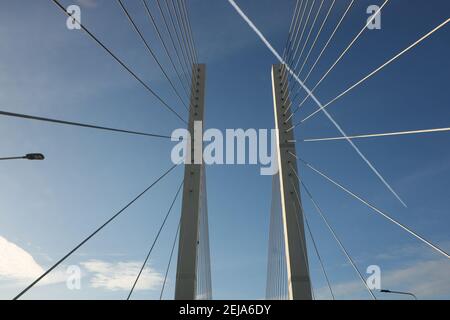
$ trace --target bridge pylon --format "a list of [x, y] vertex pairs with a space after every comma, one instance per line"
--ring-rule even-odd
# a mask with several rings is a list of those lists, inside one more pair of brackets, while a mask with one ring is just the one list
[[208, 225], [206, 199], [206, 185], [205, 170], [203, 162], [203, 131], [205, 88], [205, 64], [195, 64], [193, 69], [191, 97], [189, 115], [188, 130], [190, 134], [190, 140], [186, 149], [190, 153], [185, 164], [184, 180], [179, 242], [175, 292], [175, 300], [211, 299], [211, 282]]
[[279, 170], [278, 174], [279, 184], [273, 184], [279, 186], [279, 190], [281, 206], [282, 226], [284, 238], [285, 258], [286, 259], [288, 298], [292, 300], [312, 300], [312, 294], [304, 226], [303, 209], [301, 203], [297, 167], [296, 146], [292, 121], [292, 109], [290, 105], [289, 92], [289, 86], [286, 82], [288, 73], [285, 69], [285, 65], [280, 64], [272, 66], [272, 80], [276, 134], [276, 142]]

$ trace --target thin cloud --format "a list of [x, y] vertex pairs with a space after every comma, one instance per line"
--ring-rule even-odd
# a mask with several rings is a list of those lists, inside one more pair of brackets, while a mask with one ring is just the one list
[[[406, 246], [394, 246], [390, 249], [376, 255], [372, 258], [370, 260], [377, 261], [391, 261], [400, 260], [404, 262], [412, 262], [432, 260], [436, 258], [436, 253], [432, 251], [427, 247], [423, 245], [408, 245]], [[440, 247], [447, 251], [450, 251], [450, 241], [440, 241], [439, 243]], [[369, 260], [368, 256], [365, 260]]]
[[95, 8], [99, 5], [98, 4], [97, 0], [77, 0], [78, 4], [84, 7], [91, 8]]
[[[121, 262], [111, 263], [98, 260], [91, 260], [80, 264], [89, 272], [93, 274], [89, 281], [92, 288], [100, 288], [113, 291], [124, 290], [130, 290], [133, 283], [141, 267], [142, 263], [138, 262]], [[163, 281], [163, 276], [151, 268], [147, 266], [143, 271], [135, 290], [152, 290], [159, 289]]]
[[[381, 268], [381, 284], [382, 288], [411, 292], [415, 294], [420, 299], [428, 299], [448, 297], [450, 293], [450, 264], [447, 259], [438, 259], [440, 260], [420, 261], [408, 266], [385, 272]], [[337, 298], [354, 299], [363, 299], [368, 298], [360, 281], [351, 281], [334, 284], [332, 282], [332, 288]], [[317, 299], [329, 299], [329, 291], [328, 287], [323, 287], [317, 290], [316, 295]], [[392, 296], [387, 296], [384, 298], [395, 298]]]

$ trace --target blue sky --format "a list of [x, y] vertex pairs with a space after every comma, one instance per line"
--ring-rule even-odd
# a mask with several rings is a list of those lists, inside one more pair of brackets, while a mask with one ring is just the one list
[[[170, 166], [170, 151], [173, 145], [168, 141], [45, 124], [0, 117], [0, 144], [2, 157], [40, 151], [47, 156], [44, 162], [1, 162], [0, 167], [0, 244], [0, 299], [12, 298], [30, 280], [26, 276], [49, 266], [146, 187]], [[0, 13], [0, 109], [121, 128], [169, 134], [184, 124], [165, 109], [83, 32], [67, 30], [65, 17], [51, 1], [3, 1]], [[355, 141], [408, 205], [405, 209], [380, 182], [345, 141], [306, 143], [299, 142], [298, 151], [301, 156], [432, 241], [449, 250], [450, 135], [438, 134], [371, 139]], [[207, 65], [207, 85], [205, 127], [210, 128], [270, 128], [274, 127], [270, 68], [277, 60], [225, 0], [188, 0], [199, 59]], [[214, 298], [259, 299], [265, 296], [268, 235], [272, 177], [259, 176], [259, 166], [208, 166], [208, 198], [213, 291]], [[450, 45], [449, 28], [445, 27], [409, 53], [329, 108], [330, 112], [349, 134], [396, 131], [448, 127], [450, 118], [448, 81]], [[387, 222], [304, 167], [300, 167], [302, 176], [362, 271], [374, 264], [381, 266], [383, 287], [413, 291], [421, 298], [450, 298], [450, 263], [395, 226]], [[40, 286], [29, 292], [27, 298], [122, 299], [127, 295], [127, 267], [134, 267], [142, 261], [182, 178], [183, 168], [179, 168], [56, 270], [53, 283]], [[450, 5], [446, 0], [397, 0], [388, 4], [382, 14], [382, 29], [366, 32], [316, 92], [322, 101], [328, 101], [449, 17]], [[115, 1], [62, 1], [64, 7], [77, 2], [82, 7], [82, 21], [172, 105], [182, 108]], [[305, 196], [304, 206], [338, 298], [369, 298]], [[278, 51], [283, 50], [295, 1], [240, 0], [239, 4]], [[361, 0], [350, 12], [309, 82], [315, 84], [365, 23], [367, 6], [383, 2]], [[138, 290], [134, 298], [158, 299], [160, 274], [164, 272], [180, 209], [179, 200], [152, 257], [145, 290]], [[318, 115], [296, 130], [297, 139], [339, 135], [324, 115]], [[169, 65], [138, 1], [127, 0], [126, 4], [168, 70]], [[61, 280], [68, 265], [78, 265], [83, 269], [82, 291], [69, 291]], [[325, 283], [315, 257], [310, 249], [313, 286], [318, 297], [328, 298]], [[325, 33], [329, 35], [349, 1], [338, 0]], [[297, 121], [315, 110], [316, 106], [311, 101], [298, 113]], [[172, 267], [166, 298], [173, 296], [174, 271]], [[105, 278], [116, 281], [113, 287], [98, 280]], [[327, 38], [323, 37], [317, 48], [322, 47]]]

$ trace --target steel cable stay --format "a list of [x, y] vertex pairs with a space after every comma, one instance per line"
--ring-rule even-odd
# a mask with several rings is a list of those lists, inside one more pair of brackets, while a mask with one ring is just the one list
[[283, 256], [285, 253], [285, 248], [283, 240], [282, 227], [279, 219], [278, 218], [276, 231], [278, 231], [275, 238], [276, 247], [276, 251], [278, 254], [276, 258], [276, 273], [275, 275], [278, 280], [276, 285], [277, 293], [275, 297], [281, 300], [283, 297], [284, 292], [283, 291], [283, 284], [285, 279], [283, 275], [283, 269], [286, 267], [283, 262]]
[[275, 222], [274, 207], [273, 195], [274, 189], [274, 178], [272, 181], [272, 198], [270, 218], [269, 227], [269, 238], [268, 253], [266, 281], [266, 299], [272, 299], [275, 295], [274, 290], [273, 279], [276, 279], [274, 269], [275, 265], [274, 260], [275, 260], [274, 255], [275, 257], [273, 246], [274, 248], [274, 236], [275, 230], [274, 226]]
[[197, 285], [197, 299], [212, 299], [212, 286], [211, 281], [210, 258], [209, 238], [208, 217], [207, 199], [206, 180], [206, 171], [204, 168], [201, 181], [201, 197], [199, 207], [199, 227], [198, 248], [197, 246], [199, 262], [197, 266], [197, 274], [200, 275]]
[[[374, 166], [361, 151], [352, 140], [348, 138], [346, 133], [326, 109], [322, 109], [324, 113], [329, 120], [336, 128], [346, 139], [346, 140], [359, 156], [367, 165], [370, 169], [386, 187], [402, 205], [406, 208], [407, 206], [406, 204], [378, 170]], [[323, 106], [321, 102], [318, 99], [302, 81], [291, 70], [288, 66], [286, 66], [290, 71], [294, 77], [301, 85], [312, 97], [314, 101], [319, 107]], [[295, 129], [296, 125], [291, 125], [293, 126], [285, 131], [289, 132]], [[274, 47], [269, 47], [279, 59], [281, 59], [273, 48]], [[228, 1], [234, 1], [230, 0]]]
[[198, 91], [198, 81], [197, 83], [198, 70], [194, 67], [199, 64], [198, 53], [193, 36], [191, 23], [189, 17], [186, 6], [184, 1], [179, 0], [178, 4], [180, 13], [181, 20], [184, 25], [186, 37], [187, 45], [190, 49], [192, 53], [192, 58], [193, 62], [192, 69], [192, 78], [193, 88]]
[[[273, 235], [270, 240], [272, 241], [269, 245], [275, 249], [275, 269], [274, 278], [278, 281], [275, 281], [275, 287], [274, 289], [275, 293], [274, 297], [280, 299], [286, 298], [288, 294], [287, 281], [288, 274], [287, 273], [287, 266], [283, 260], [283, 256], [285, 253], [285, 243], [284, 232], [281, 220], [281, 216], [277, 218], [275, 213], [276, 209], [272, 207], [271, 220], [271, 225], [270, 229]], [[301, 237], [300, 244], [302, 248], [302, 253], [304, 261], [309, 261], [306, 253], [307, 249], [305, 241]], [[298, 215], [295, 216], [296, 228], [301, 231], [300, 220]], [[291, 203], [295, 211], [299, 210], [302, 206], [298, 206], [296, 201], [292, 201]], [[307, 263], [306, 265], [308, 269], [309, 268]], [[293, 182], [291, 179], [291, 185]]]
[[186, 53], [187, 59], [191, 65], [191, 73], [193, 86], [194, 90], [198, 90], [196, 78], [198, 73], [195, 65], [199, 63], [196, 59], [196, 55], [194, 49], [191, 47], [187, 28], [183, 18], [182, 8], [177, 0], [172, 0], [172, 7], [175, 14], [175, 20], [181, 35], [182, 45]]
[[[291, 60], [286, 64], [291, 65], [292, 65], [297, 58], [297, 54], [303, 41], [303, 36], [304, 36], [307, 29], [308, 24], [311, 17], [311, 14], [313, 10], [316, 0], [312, 0], [312, 3], [307, 16], [302, 32], [300, 37], [300, 41], [298, 42], [295, 50]], [[290, 72], [288, 76], [287, 85], [283, 88], [286, 88], [292, 78], [292, 72]], [[290, 69], [294, 72], [293, 68]], [[306, 40], [305, 38], [305, 42], [306, 44]]]
[[[188, 30], [188, 34], [190, 35], [190, 40], [196, 63], [199, 64], [198, 51], [192, 30], [192, 26], [188, 10], [184, 1], [180, 0], [181, 2], [181, 6], [185, 16], [185, 19]], [[193, 88], [195, 88], [195, 90], [198, 90], [198, 84], [197, 79], [198, 75], [198, 71], [194, 67], [193, 74]]]
[[173, 206], [174, 206], [183, 185], [184, 181], [182, 181], [182, 182], [178, 188], [175, 195], [173, 200], [161, 224], [149, 250], [137, 276], [127, 297], [127, 300], [131, 300], [130, 299], [145, 267], [146, 266], [152, 252], [167, 221], [172, 211]]
[[[447, 25], [450, 21], [450, 19], [447, 19], [432, 30], [404, 49], [375, 69], [360, 80], [355, 83], [338, 95], [326, 103], [321, 106], [302, 120], [295, 124], [294, 124], [293, 128], [294, 128], [302, 124], [306, 121], [314, 116], [321, 111], [323, 111], [329, 106], [334, 103], [353, 90], [382, 70], [408, 52], [435, 33]], [[300, 106], [293, 110], [292, 115], [296, 113], [300, 108]]]
[[[186, 53], [185, 48], [181, 39], [174, 16], [170, 7], [169, 0], [164, 0], [165, 4], [166, 10], [168, 14], [171, 25], [176, 37], [178, 45], [179, 51], [186, 67], [186, 70], [190, 71], [191, 75], [187, 75], [193, 84], [192, 88], [195, 92], [196, 88], [197, 90], [196, 81], [192, 81], [193, 74], [192, 69], [193, 71], [193, 66], [189, 61], [189, 55]], [[157, 0], [157, 3], [159, 7], [160, 5], [160, 0]], [[161, 12], [163, 11], [163, 10], [160, 6]]]
[[325, 26], [337, 0], [333, 0], [324, 18], [320, 27], [306, 56], [305, 57], [304, 61], [298, 73], [300, 75], [302, 72], [310, 56], [316, 45], [319, 38], [322, 33], [324, 26]]
[[187, 124], [186, 120], [178, 113], [164, 100], [152, 89], [133, 71], [115, 54], [105, 45], [88, 29], [78, 21], [74, 18], [70, 16], [70, 15], [58, 0], [51, 0], [63, 13], [69, 17], [73, 18], [74, 20], [81, 28], [84, 31], [101, 47], [117, 62], [134, 78], [153, 96], [167, 109], [179, 118], [183, 123]]
[[190, 31], [186, 17], [184, 9], [184, 4], [182, 1], [178, 1], [174, 0], [177, 5], [180, 19], [184, 32], [185, 35], [186, 45], [190, 53], [192, 58], [193, 64], [198, 64], [198, 57], [196, 53], [196, 49], [193, 47], [192, 42]]
[[156, 55], [152, 49], [137, 25], [127, 9], [123, 3], [122, 0], [117, 0], [117, 1], [128, 20], [139, 37], [141, 39], [147, 50], [152, 57], [167, 80], [178, 98], [185, 108], [187, 110], [188, 110], [188, 106], [187, 105], [176, 88], [174, 84], [167, 73]]
[[193, 64], [199, 63], [197, 62], [195, 51], [191, 45], [190, 38], [190, 37], [184, 16], [182, 6], [178, 0], [172, 0], [173, 13], [174, 12], [175, 13], [175, 17], [177, 22], [178, 28], [180, 31], [182, 41], [183, 39], [183, 44], [186, 52], [192, 63]]
[[[289, 57], [288, 56], [287, 64], [291, 64], [296, 58], [298, 51], [303, 40], [303, 36], [306, 30], [312, 10], [314, 6], [316, 0], [312, 0], [312, 2], [309, 2], [309, 0], [307, 0], [304, 8], [302, 14], [299, 25], [298, 26], [298, 31], [296, 32], [297, 40], [296, 42], [295, 40], [295, 44], [291, 49], [291, 53]], [[308, 11], [308, 3], [312, 3], [311, 4]], [[308, 12], [308, 13], [305, 20], [305, 13]], [[299, 37], [297, 36], [300, 35]]]
[[[287, 285], [287, 266], [285, 260], [285, 252], [284, 235], [282, 222], [282, 218], [279, 187], [278, 176], [274, 176], [272, 180], [272, 193], [270, 218], [269, 235], [269, 244], [268, 253], [269, 257], [268, 261], [266, 295], [266, 299], [274, 299], [281, 300], [286, 298], [288, 292]], [[293, 204], [295, 208], [295, 203], [293, 203]]]
[[[286, 49], [286, 55], [285, 57], [286, 61], [290, 61], [292, 53], [293, 53], [293, 48], [297, 45], [298, 37], [299, 34], [301, 30], [301, 27], [303, 23], [304, 16], [309, 0], [302, 0], [302, 1], [298, 9], [296, 18], [295, 18], [292, 35], [290, 40], [289, 41], [289, 45]], [[305, 6], [303, 6], [303, 3], [305, 3]]]
[[[273, 289], [274, 269], [274, 262], [272, 246], [273, 247], [274, 230], [273, 226], [275, 222], [274, 221], [275, 219], [273, 211], [274, 211], [274, 205], [272, 201], [271, 207], [271, 211], [269, 225], [269, 234], [268, 257], [267, 263], [266, 284], [266, 299], [271, 299], [274, 295]], [[273, 194], [274, 187], [272, 187], [272, 192]]]
[[347, 53], [353, 46], [367, 29], [369, 25], [380, 13], [383, 8], [388, 4], [390, 0], [385, 0], [383, 4], [380, 7], [372, 16], [358, 33], [352, 40], [349, 44], [342, 52], [339, 56], [331, 66], [324, 74], [314, 87], [307, 92], [307, 95], [298, 106], [297, 110], [312, 96], [315, 91], [320, 85], [328, 76], [331, 72], [338, 64], [344, 57]]
[[290, 25], [288, 33], [288, 35], [285, 46], [283, 51], [283, 55], [282, 55], [284, 59], [286, 58], [286, 54], [288, 50], [288, 48], [291, 42], [293, 28], [294, 26], [294, 22], [296, 22], [296, 19], [297, 11], [299, 8], [299, 3], [301, 8], [303, 1], [301, 3], [300, 0], [296, 0], [296, 2]]
[[[314, 250], [318, 259], [322, 272], [323, 273], [328, 287], [333, 300], [335, 300], [335, 298], [331, 285], [329, 278], [324, 265], [323, 260], [317, 246], [314, 236], [310, 227], [310, 225], [305, 212], [304, 214], [304, 221], [313, 244]], [[296, 189], [294, 184], [292, 184], [292, 186], [296, 195], [297, 202], [300, 203], [300, 196], [298, 190]], [[295, 175], [297, 175], [294, 170], [292, 170], [292, 165], [291, 163], [291, 169], [293, 173], [294, 171]], [[303, 185], [302, 181], [299, 182]]]
[[360, 80], [355, 83], [324, 105], [303, 119], [300, 123], [302, 123], [309, 119], [341, 98], [360, 85], [385, 68], [405, 54], [445, 26], [450, 22], [450, 18], [449, 18], [437, 26], [429, 32], [400, 52], [377, 68], [364, 77]]
[[173, 28], [176, 34], [181, 52], [185, 54], [185, 58], [187, 62], [188, 69], [190, 70], [190, 74], [192, 86], [192, 92], [198, 91], [198, 84], [196, 80], [198, 75], [198, 71], [195, 67], [197, 62], [196, 61], [195, 54], [191, 51], [188, 39], [188, 35], [186, 34], [186, 30], [184, 26], [181, 11], [179, 4], [176, 0], [171, 0], [171, 6], [169, 5], [169, 1], [166, 1], [166, 6], [170, 16], [173, 26]]
[[176, 65], [173, 59], [165, 42], [159, 27], [158, 26], [156, 22], [155, 18], [151, 12], [150, 8], [145, 0], [141, 0], [145, 10], [150, 22], [155, 30], [156, 33], [163, 47], [165, 53], [168, 58], [173, 69], [173, 70], [177, 76], [180, 83], [183, 88], [188, 99], [190, 99], [190, 96], [189, 89], [187, 89], [186, 85], [183, 81], [182, 76], [183, 71], [180, 72], [176, 66]]
[[[305, 5], [302, 9], [303, 1], [302, 2], [299, 8], [294, 26], [295, 32], [293, 32], [294, 37], [293, 35], [292, 41], [289, 42], [290, 46], [288, 49], [287, 48], [285, 61], [289, 61], [290, 63], [292, 56], [293, 51], [294, 53], [294, 49], [297, 45], [298, 39], [303, 23], [306, 10], [309, 0], [305, 0]], [[289, 81], [285, 81], [282, 88], [284, 91], [287, 87]], [[289, 77], [289, 73], [285, 73], [284, 76]]]
[[188, 33], [191, 33], [191, 39], [193, 51], [195, 59], [195, 63], [192, 67], [191, 77], [192, 79], [192, 94], [195, 95], [198, 91], [200, 87], [199, 78], [200, 69], [197, 68], [200, 64], [198, 57], [198, 53], [192, 32], [192, 29], [188, 14], [187, 9], [183, 3], [182, 4], [184, 7], [185, 12], [186, 16], [186, 22], [188, 29]]
[[[308, 6], [310, 0], [306, 0], [305, 6], [303, 9], [294, 40], [294, 43], [287, 55], [286, 64], [289, 65], [294, 61], [298, 49], [302, 42], [303, 35], [307, 25], [308, 20], [307, 22], [306, 20], [304, 24], [303, 23]], [[287, 79], [283, 85], [282, 86], [282, 90], [286, 90], [290, 86], [291, 82], [289, 81], [291, 78], [291, 73], [287, 73]], [[311, 0], [313, 1], [312, 5], [314, 5], [315, 0]], [[310, 12], [311, 14], [312, 7], [311, 5], [311, 9]], [[303, 30], [301, 33], [299, 31]], [[300, 37], [297, 36], [300, 35]], [[290, 91], [292, 90], [287, 90]]]
[[[324, 264], [315, 240], [313, 234], [309, 225], [308, 218], [306, 217], [306, 213], [303, 214], [303, 215], [305, 223], [312, 241], [313, 246], [323, 274], [324, 274], [326, 282], [330, 291], [333, 300], [335, 299], [334, 296], [333, 290], [331, 287], [330, 281], [327, 273], [325, 269], [325, 265]], [[294, 191], [296, 198], [297, 202], [301, 207], [301, 203], [300, 196], [299, 192], [291, 180], [291, 184]], [[299, 181], [300, 182], [298, 175], [294, 169], [293, 170], [292, 164], [289, 164], [291, 168], [292, 171]]]
[[[328, 277], [322, 262], [321, 257], [316, 246], [316, 244], [312, 234], [309, 228], [309, 225], [307, 221], [306, 215], [303, 211], [303, 219], [310, 233], [311, 238], [313, 241], [313, 245], [318, 258], [322, 268], [323, 273], [324, 273], [327, 280], [328, 286], [329, 284]], [[295, 195], [295, 199], [300, 209], [302, 207], [301, 200], [299, 193], [299, 192], [295, 186], [291, 179], [291, 187], [293, 188]], [[294, 175], [294, 176], [298, 178], [297, 172], [294, 170], [292, 164], [289, 164], [291, 169], [291, 171]], [[306, 242], [304, 245], [304, 252], [306, 252]], [[313, 297], [314, 300], [314, 291], [311, 286]], [[306, 255], [305, 256], [305, 260], [308, 261]], [[330, 285], [329, 287], [331, 292], [332, 292], [331, 287]], [[305, 238], [305, 243], [306, 241], [306, 236]], [[308, 265], [309, 267], [309, 262]]]
[[[351, 0], [351, 1], [344, 12], [334, 29], [321, 51], [317, 57], [309, 71], [302, 82], [306, 83], [318, 64], [326, 50], [329, 46], [335, 35], [340, 28], [342, 23], [355, 2], [355, 0]], [[298, 97], [302, 91], [303, 88], [297, 88], [297, 92], [293, 95], [296, 102]], [[293, 110], [293, 114], [295, 114], [300, 108], [300, 106], [298, 106]]]
[[442, 255], [448, 259], [450, 259], [450, 255], [445, 251], [437, 245], [428, 240], [404, 224], [400, 222], [387, 213], [382, 211], [372, 204], [347, 188], [342, 185], [330, 177], [301, 158], [289, 152], [291, 156], [295, 157], [297, 159], [307, 167], [317, 174], [321, 176], [326, 180], [368, 207], [373, 211], [388, 221], [399, 227], [411, 235], [415, 238], [428, 246], [438, 253]]
[[[290, 50], [292, 43], [294, 32], [296, 29], [296, 27], [299, 15], [301, 8], [303, 5], [304, 0], [297, 0], [296, 3], [292, 17], [288, 33], [288, 35], [285, 46], [283, 50], [283, 54], [282, 55], [283, 59], [287, 59], [287, 55]], [[283, 79], [286, 75], [286, 69], [284, 69], [282, 75]]]
[[[285, 111], [286, 114], [289, 110], [295, 102], [296, 98], [296, 94], [294, 97], [293, 93], [300, 89], [296, 88], [298, 84], [294, 82], [291, 82], [292, 78], [292, 74], [293, 73], [289, 72], [287, 78], [282, 81], [286, 81], [286, 84], [283, 84], [283, 99], [287, 99], [287, 96], [289, 96], [289, 102], [290, 102]], [[322, 7], [323, 7], [324, 1], [322, 0], [316, 13], [314, 20], [311, 25], [308, 35], [302, 47], [300, 55], [297, 59], [297, 61], [293, 70], [297, 69], [298, 64], [308, 43], [313, 30], [319, 15]], [[303, 34], [306, 30], [307, 24], [309, 20], [311, 13], [315, 3], [315, 0], [313, 1], [308, 17], [303, 30], [301, 38], [303, 37]], [[294, 52], [294, 56], [288, 64], [290, 65], [294, 63], [295, 58], [296, 54]], [[300, 43], [298, 43], [296, 53], [299, 47]], [[284, 68], [284, 73], [286, 73], [286, 68]], [[287, 87], [290, 90], [286, 90]], [[333, 5], [334, 7], [334, 2]]]
[[[368, 286], [362, 274], [351, 257], [349, 253], [338, 236], [334, 229], [329, 222], [327, 218], [317, 203], [314, 199], [304, 183], [300, 181], [301, 184], [304, 189], [317, 212], [335, 240], [343, 253], [346, 257], [352, 267], [365, 288], [373, 300], [377, 300], [376, 297], [372, 291]], [[331, 291], [331, 286], [330, 289]]]
[[355, 2], [355, 0], [350, 0], [349, 4], [333, 30], [333, 31], [317, 57], [309, 71], [305, 77], [303, 81], [306, 83], [309, 78], [322, 57], [324, 53], [330, 44], [338, 30], [339, 30], [342, 23]]
[[180, 66], [183, 71], [183, 74], [186, 81], [187, 87], [191, 89], [189, 91], [192, 95], [192, 91], [193, 89], [191, 83], [191, 77], [189, 73], [190, 68], [188, 64], [186, 64], [186, 60], [181, 57], [178, 46], [176, 45], [176, 41], [174, 37], [173, 33], [169, 25], [169, 20], [164, 11], [160, 3], [160, 0], [156, 0], [157, 8], [158, 6], [159, 13], [163, 21], [165, 28], [175, 52], [178, 62]]
[[[306, 87], [303, 88], [308, 92], [308, 96], [312, 96], [318, 105], [319, 108], [301, 121], [293, 125], [288, 131], [292, 130], [316, 114], [320, 111], [323, 111], [327, 117], [331, 120], [338, 130], [342, 133], [342, 137], [350, 143], [361, 156], [361, 154], [357, 149], [350, 138], [345, 133], [335, 122], [329, 113], [324, 109], [351, 91], [364, 82], [408, 52], [410, 50], [447, 25], [450, 19], [447, 19], [429, 32], [387, 61], [373, 71], [340, 94], [329, 102], [323, 105], [314, 97], [313, 92]], [[405, 203], [400, 198], [379, 173], [375, 170], [373, 170], [377, 175], [403, 205], [406, 207]], [[420, 131], [401, 133], [392, 133], [376, 135], [371, 136], [381, 136], [396, 135], [418, 133], [423, 133], [427, 131]], [[355, 42], [361, 34], [361, 31], [350, 44], [333, 66], [329, 69], [331, 70], [340, 59]], [[438, 131], [446, 131], [442, 128], [428, 130], [429, 132]], [[369, 137], [372, 135], [367, 135], [361, 137]], [[299, 107], [293, 112], [294, 113], [298, 111]], [[368, 163], [372, 169], [372, 165]], [[386, 4], [388, 0], [383, 3]], [[289, 119], [294, 115], [292, 114]]]
[[174, 239], [169, 257], [169, 258], [162, 286], [159, 299], [162, 300], [169, 272], [175, 249], [180, 230], [180, 221], [178, 224], [177, 230]]
[[[450, 126], [445, 128], [440, 128], [428, 129], [418, 130], [402, 131], [398, 132], [378, 133], [372, 134], [356, 135], [348, 136], [349, 139], [361, 139], [365, 138], [384, 137], [398, 136], [409, 135], [414, 135], [427, 133], [431, 133], [450, 132]], [[331, 141], [342, 140], [346, 138], [342, 137], [330, 137], [328, 138], [315, 138], [305, 139], [302, 141], [308, 142]]]
[[183, 12], [184, 17], [187, 28], [188, 33], [190, 37], [191, 46], [195, 57], [197, 64], [199, 60], [198, 55], [198, 51], [196, 43], [193, 32], [192, 25], [189, 12], [186, 6], [186, 5], [185, 1], [181, 0], [180, 1], [180, 5]]
[[[176, 28], [179, 33], [181, 42], [180, 46], [182, 47], [184, 53], [185, 53], [187, 60], [192, 67], [195, 63], [195, 60], [189, 47], [186, 37], [185, 29], [180, 17], [179, 10], [179, 8], [177, 0], [172, 0], [171, 2], [170, 0], [172, 11], [171, 15], [172, 14], [176, 23]], [[169, 1], [165, 2], [168, 3]]]
[[49, 268], [16, 296], [12, 300], [17, 300], [26, 293], [56, 268], [74, 253], [91, 239], [98, 233], [118, 217], [137, 201], [139, 199], [168, 175], [172, 171], [180, 164], [175, 164], [166, 171], [142, 192], [131, 201], [127, 204], [104, 223], [83, 240], [72, 249], [65, 255]]
[[315, 240], [306, 214], [305, 215], [305, 223], [307, 227], [308, 233], [310, 236], [316, 254], [322, 271], [324, 275], [326, 282], [333, 300], [335, 300], [335, 297], [332, 288], [329, 278], [328, 274], [327, 274], [323, 260], [319, 251]]
[[311, 24], [308, 34], [306, 38], [303, 46], [297, 59], [297, 61], [294, 65], [293, 69], [298, 75], [299, 73], [297, 70], [302, 57], [307, 45], [308, 45], [309, 41], [317, 21], [322, 9], [324, 2], [324, 0], [321, 0], [319, 7], [312, 23]]
[[156, 138], [171, 139], [171, 136], [151, 133], [120, 129], [89, 124], [56, 119], [36, 116], [25, 114], [9, 112], [0, 110], [0, 116], [3, 116], [31, 120], [45, 122], [64, 125], [81, 127], [90, 129], [94, 129], [119, 133], [124, 133], [134, 135], [153, 137]]
[[[300, 76], [315, 47], [320, 36], [333, 9], [336, 2], [336, 0], [333, 0], [327, 12], [313, 42], [309, 50], [299, 71], [298, 70], [298, 75]], [[302, 88], [300, 87], [296, 87], [294, 91], [295, 92], [290, 93], [293, 97], [291, 103], [294, 104], [297, 102], [297, 98], [298, 98], [302, 90]], [[285, 114], [290, 110], [286, 109]]]
[[[377, 300], [373, 293], [368, 286], [361, 273], [354, 262], [354, 261], [351, 257], [348, 252], [345, 248], [342, 243], [337, 236], [334, 230], [328, 222], [328, 221], [323, 214], [323, 213], [317, 205], [317, 207], [321, 216], [331, 232], [343, 252], [346, 256], [352, 266], [360, 279], [363, 283], [366, 289], [367, 289], [373, 300]], [[302, 180], [298, 175], [296, 171], [292, 165], [292, 163], [289, 163], [291, 170], [295, 177], [304, 188], [306, 188], [305, 187]], [[300, 195], [298, 189], [297, 191], [294, 184], [292, 184], [298, 203], [301, 203]], [[314, 204], [316, 205], [315, 201]]]

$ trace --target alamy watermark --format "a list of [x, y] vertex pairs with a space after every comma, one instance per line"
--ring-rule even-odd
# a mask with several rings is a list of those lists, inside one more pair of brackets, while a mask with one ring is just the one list
[[68, 13], [69, 17], [67, 18], [66, 25], [69, 30], [80, 30], [81, 28], [81, 9], [79, 6], [75, 5], [71, 5], [67, 7], [66, 12]]
[[67, 277], [66, 282], [66, 287], [70, 290], [81, 290], [81, 280], [82, 274], [81, 269], [79, 266], [75, 265], [70, 265], [66, 270]]
[[381, 290], [381, 268], [377, 265], [371, 265], [367, 267], [366, 272], [366, 273], [370, 275], [366, 280], [367, 287], [371, 290]]
[[381, 8], [377, 5], [370, 5], [367, 9], [366, 13], [370, 15], [368, 19], [367, 20], [367, 28], [370, 30], [380, 30], [381, 28]]
[[275, 175], [278, 171], [278, 165], [276, 153], [276, 138], [277, 130], [259, 129], [226, 129], [224, 134], [220, 129], [208, 129], [203, 132], [203, 125], [201, 121], [195, 121], [194, 126], [194, 137], [191, 137], [191, 133], [186, 129], [176, 129], [171, 136], [172, 141], [178, 142], [171, 151], [171, 159], [174, 164], [187, 163], [214, 165], [243, 165], [247, 164], [252, 165], [261, 165], [260, 172], [261, 175]]

